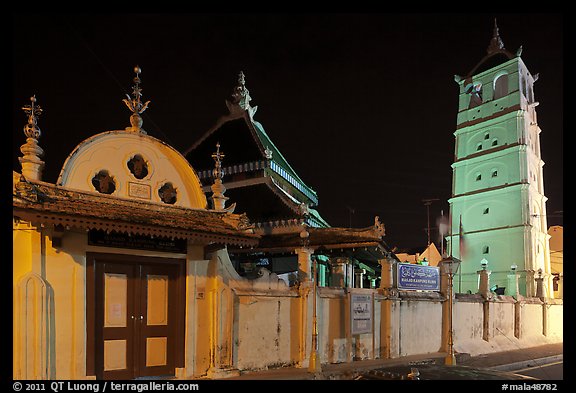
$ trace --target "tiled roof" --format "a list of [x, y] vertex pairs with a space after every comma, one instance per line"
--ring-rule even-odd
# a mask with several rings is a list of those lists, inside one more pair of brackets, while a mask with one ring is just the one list
[[47, 222], [83, 228], [112, 230], [152, 235], [156, 234], [184, 238], [202, 238], [207, 240], [240, 245], [256, 245], [259, 236], [253, 233], [245, 216], [207, 210], [186, 208], [117, 197], [68, 189], [44, 182], [19, 181], [14, 183], [13, 204], [14, 215]]
[[[361, 229], [329, 227], [331, 228], [306, 228], [309, 234], [308, 243], [311, 246], [323, 246], [327, 248], [334, 246], [343, 247], [356, 245], [360, 246], [378, 244], [384, 244], [381, 236], [371, 227]], [[262, 236], [258, 246], [260, 248], [293, 247], [298, 247], [302, 245], [302, 239], [297, 231], [289, 233], [282, 233]]]

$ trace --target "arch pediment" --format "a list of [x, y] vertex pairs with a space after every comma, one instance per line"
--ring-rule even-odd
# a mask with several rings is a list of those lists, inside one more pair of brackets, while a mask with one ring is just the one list
[[105, 193], [115, 197], [134, 199], [191, 208], [207, 209], [207, 201], [196, 172], [181, 154], [169, 145], [151, 136], [140, 133], [119, 130], [104, 132], [91, 137], [80, 143], [67, 158], [60, 173], [57, 184], [68, 188], [98, 193]]

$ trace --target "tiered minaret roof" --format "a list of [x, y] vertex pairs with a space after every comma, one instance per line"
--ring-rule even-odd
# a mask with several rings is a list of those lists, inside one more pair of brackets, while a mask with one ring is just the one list
[[[318, 199], [316, 192], [304, 183], [273, 142], [260, 123], [254, 119], [257, 107], [250, 104], [251, 98], [244, 73], [239, 72], [237, 83], [226, 103], [229, 113], [218, 120], [216, 124], [184, 153], [192, 165], [196, 168], [207, 192], [214, 179], [212, 164], [205, 158], [210, 156], [211, 150], [216, 143], [226, 146], [227, 154], [227, 165], [222, 167], [223, 179], [230, 196], [236, 194], [232, 199], [240, 205], [243, 198], [237, 194], [242, 193], [241, 189], [249, 191], [254, 198], [254, 191], [268, 189], [263, 193], [271, 195], [277, 206], [266, 212], [252, 213], [267, 222], [297, 219], [303, 219], [301, 205], [304, 204], [309, 207], [317, 207]], [[328, 225], [314, 209], [310, 209], [309, 221], [313, 222], [313, 226], [327, 227]], [[266, 206], [254, 206], [260, 210]]]

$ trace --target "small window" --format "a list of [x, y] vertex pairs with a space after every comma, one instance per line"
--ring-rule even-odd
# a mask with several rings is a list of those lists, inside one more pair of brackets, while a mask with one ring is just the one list
[[160, 198], [164, 203], [169, 204], [173, 204], [176, 202], [177, 198], [177, 191], [170, 182], [168, 182], [158, 189], [158, 194]]
[[483, 103], [482, 94], [482, 85], [481, 83], [477, 83], [475, 84], [469, 84], [466, 88], [466, 93], [470, 95], [469, 109], [480, 105]]
[[483, 254], [489, 254], [489, 246], [483, 246]]
[[479, 144], [478, 145], [476, 150], [478, 151], [482, 150], [482, 144], [481, 143]]
[[494, 82], [494, 99], [497, 99], [503, 97], [508, 94], [508, 77], [507, 73], [502, 75], [498, 76]]
[[492, 146], [497, 146], [498, 144], [498, 140], [496, 139], [495, 138], [492, 142]]
[[489, 214], [489, 208], [488, 207], [484, 209], [483, 214]]
[[492, 178], [498, 177], [498, 172], [497, 170], [493, 170], [492, 173]]
[[100, 170], [92, 179], [92, 184], [97, 191], [104, 194], [111, 194], [115, 191], [116, 187], [115, 181], [114, 181], [113, 177], [109, 174], [107, 170]]
[[477, 174], [476, 179], [476, 181], [480, 181], [482, 179], [482, 175], [481, 174]]
[[486, 133], [484, 139], [487, 140], [490, 138], [490, 134], [488, 133]]
[[130, 171], [136, 179], [141, 179], [145, 178], [148, 174], [148, 166], [145, 160], [140, 154], [136, 154], [126, 163]]

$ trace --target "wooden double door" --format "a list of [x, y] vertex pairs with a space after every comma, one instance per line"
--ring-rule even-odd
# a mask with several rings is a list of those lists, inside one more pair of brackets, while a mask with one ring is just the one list
[[94, 298], [95, 304], [94, 313], [94, 369], [96, 377], [100, 379], [132, 379], [144, 376], [174, 375], [175, 368], [183, 357], [183, 320], [184, 316], [183, 291], [183, 261], [162, 260], [158, 258], [126, 257], [111, 256], [107, 255], [93, 258]]

